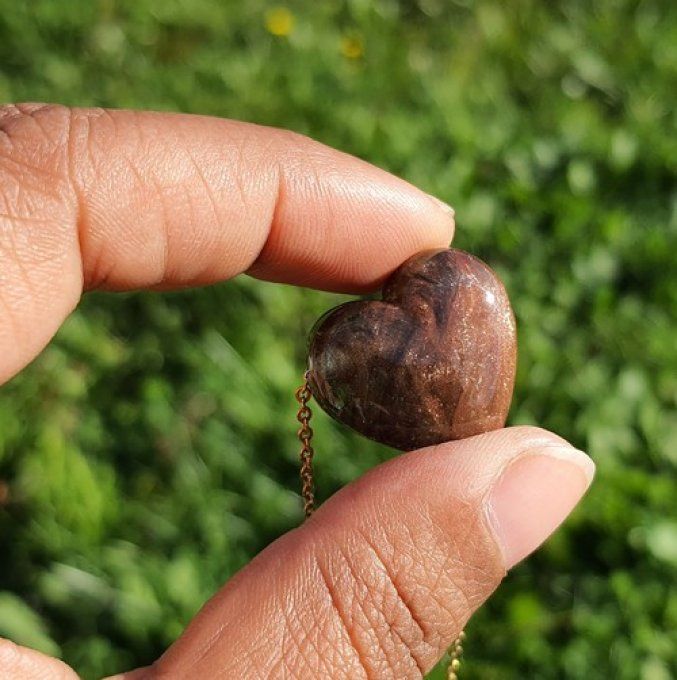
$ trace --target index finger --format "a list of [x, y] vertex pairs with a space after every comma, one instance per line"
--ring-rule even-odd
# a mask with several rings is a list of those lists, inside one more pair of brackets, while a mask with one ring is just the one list
[[31, 104], [0, 107], [0, 301], [5, 307], [5, 321], [0, 328], [0, 382], [15, 373], [42, 348], [76, 304], [84, 288], [128, 289], [177, 287], [212, 283], [246, 271], [263, 279], [339, 291], [361, 291], [376, 287], [398, 265], [417, 250], [448, 245], [453, 233], [453, 211], [417, 188], [360, 160], [290, 132], [238, 122], [200, 116], [96, 109], [79, 109]]

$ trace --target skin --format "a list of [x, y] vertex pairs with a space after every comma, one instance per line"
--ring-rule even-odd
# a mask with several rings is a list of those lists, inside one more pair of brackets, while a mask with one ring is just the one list
[[[262, 279], [338, 291], [363, 292], [376, 289], [399, 264], [420, 250], [447, 246], [454, 231], [453, 212], [427, 194], [371, 165], [290, 132], [206, 117], [25, 104], [0, 108], [0, 383], [9, 380], [42, 350], [86, 290], [167, 289], [208, 284], [246, 273]], [[508, 568], [525, 554], [503, 549], [487, 520], [485, 498], [508, 464], [524, 451], [567, 443], [538, 428], [512, 428], [403, 455], [377, 468], [333, 497], [306, 524], [277, 540], [232, 579], [204, 607], [177, 642], [152, 666], [119, 676], [128, 680], [164, 678], [418, 678], [434, 665], [474, 611], [498, 585]], [[78, 677], [60, 661], [0, 640], [0, 676], [25, 680]]]

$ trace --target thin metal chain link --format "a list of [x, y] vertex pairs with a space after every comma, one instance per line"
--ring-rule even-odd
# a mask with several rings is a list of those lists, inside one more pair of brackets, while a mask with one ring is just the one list
[[466, 637], [465, 633], [462, 631], [450, 647], [448, 651], [449, 661], [447, 669], [447, 680], [458, 680], [458, 676], [457, 674], [460, 668], [461, 663], [460, 659], [463, 653], [463, 648], [462, 644]]
[[[312, 416], [312, 411], [308, 405], [312, 395], [309, 380], [309, 371], [305, 371], [304, 376], [304, 382], [295, 392], [295, 397], [300, 406], [296, 417], [301, 425], [297, 433], [298, 438], [301, 443], [300, 462], [301, 495], [303, 500], [304, 513], [306, 518], [310, 517], [315, 510], [313, 461], [314, 451], [311, 442], [313, 435], [313, 431], [309, 424]], [[460, 668], [460, 661], [463, 651], [462, 643], [465, 639], [465, 633], [461, 632], [448, 650], [449, 662], [447, 670], [447, 680], [458, 680], [458, 672]]]
[[315, 509], [313, 462], [314, 451], [311, 443], [313, 431], [309, 424], [312, 416], [312, 411], [308, 405], [312, 395], [309, 383], [309, 373], [307, 370], [304, 374], [304, 383], [295, 391], [295, 397], [300, 406], [296, 416], [301, 426], [296, 434], [301, 442], [300, 461], [301, 494], [303, 501], [305, 518], [310, 517]]

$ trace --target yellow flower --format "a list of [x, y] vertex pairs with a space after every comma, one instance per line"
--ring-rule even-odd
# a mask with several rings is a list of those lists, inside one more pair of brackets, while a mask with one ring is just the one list
[[364, 52], [363, 42], [362, 42], [361, 38], [352, 36], [344, 36], [341, 40], [341, 52], [343, 56], [349, 59], [358, 59], [363, 56]]
[[295, 20], [294, 16], [290, 10], [284, 7], [275, 7], [266, 12], [265, 17], [265, 25], [268, 32], [276, 36], [288, 36], [292, 31], [294, 26]]

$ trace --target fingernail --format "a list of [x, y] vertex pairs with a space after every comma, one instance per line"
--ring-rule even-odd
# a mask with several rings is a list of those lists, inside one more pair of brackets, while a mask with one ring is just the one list
[[444, 212], [451, 215], [453, 217], [455, 216], [455, 212], [454, 208], [449, 205], [436, 197], [432, 195], [428, 194], [429, 198]]
[[509, 464], [490, 491], [486, 508], [488, 519], [502, 550], [506, 567], [508, 570], [532, 552], [548, 538], [570, 513], [587, 490], [594, 476], [595, 466], [592, 460], [583, 452], [569, 446], [554, 445], [540, 447], [525, 453]]

